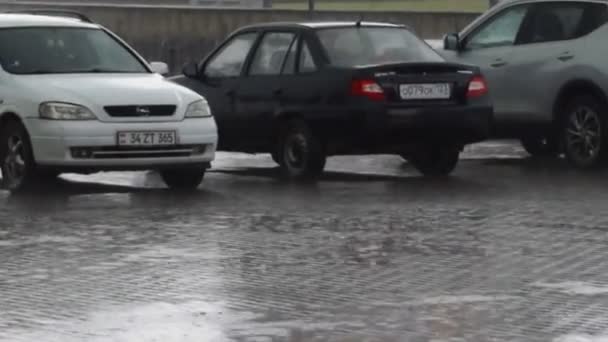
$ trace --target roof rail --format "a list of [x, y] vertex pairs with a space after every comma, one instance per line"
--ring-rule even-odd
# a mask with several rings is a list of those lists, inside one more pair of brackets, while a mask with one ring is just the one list
[[79, 12], [75, 11], [64, 10], [42, 9], [37, 10], [19, 10], [9, 11], [3, 12], [9, 14], [22, 14], [43, 15], [52, 16], [67, 17], [71, 17], [87, 23], [94, 23], [91, 19], [85, 15]]

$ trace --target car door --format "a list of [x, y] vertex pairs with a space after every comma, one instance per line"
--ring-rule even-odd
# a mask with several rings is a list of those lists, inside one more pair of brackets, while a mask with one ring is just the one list
[[218, 150], [233, 150], [239, 141], [239, 135], [245, 126], [238, 119], [235, 109], [234, 99], [237, 87], [243, 75], [247, 59], [259, 35], [258, 32], [242, 32], [229, 39], [207, 58], [201, 67], [201, 78], [193, 84], [188, 84], [187, 86], [203, 95], [208, 101], [218, 126], [219, 140]]
[[517, 99], [517, 112], [522, 116], [516, 119], [527, 122], [532, 122], [546, 123], [551, 121], [554, 102], [560, 89], [570, 76], [568, 70], [577, 63], [578, 39], [594, 30], [605, 22], [606, 4], [580, 1], [554, 1], [535, 4], [531, 9], [529, 19], [523, 28], [511, 58], [511, 65], [508, 86], [508, 92], [514, 94]]
[[323, 95], [328, 86], [331, 81], [331, 77], [320, 77], [319, 58], [318, 54], [316, 54], [310, 39], [307, 35], [302, 34], [295, 45], [293, 44], [284, 65], [281, 86], [281, 92], [277, 99], [278, 106], [277, 113], [296, 113], [308, 116], [313, 115], [324, 116], [324, 110], [321, 105], [323, 100]]
[[498, 124], [508, 122], [513, 118], [515, 110], [513, 105], [516, 100], [515, 94], [511, 93], [512, 86], [508, 84], [507, 77], [511, 71], [513, 52], [520, 30], [529, 12], [530, 4], [519, 4], [504, 8], [483, 21], [477, 26], [461, 37], [461, 48], [457, 51], [445, 50], [441, 52], [447, 60], [480, 66], [486, 79], [494, 105], [495, 119]]
[[244, 143], [241, 149], [248, 152], [265, 152], [273, 134], [272, 123], [275, 106], [276, 96], [280, 93], [281, 81], [281, 70], [289, 50], [296, 38], [296, 32], [292, 30], [272, 30], [264, 32], [252, 55], [252, 59], [247, 69], [246, 76], [241, 79], [237, 88], [235, 97], [236, 115], [243, 125], [245, 130], [241, 132], [241, 138]]

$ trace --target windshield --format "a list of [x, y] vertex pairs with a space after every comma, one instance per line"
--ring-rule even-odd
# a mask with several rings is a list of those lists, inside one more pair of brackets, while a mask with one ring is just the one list
[[442, 57], [407, 29], [399, 28], [373, 27], [346, 27], [342, 28], [322, 29], [318, 31], [319, 38], [328, 55], [331, 65], [346, 67], [404, 62], [438, 62], [443, 61]]
[[86, 73], [148, 73], [147, 69], [129, 50], [103, 30], [99, 29], [79, 28], [63, 28], [38, 27], [34, 28], [16, 28], [0, 30], [0, 62], [6, 72], [18, 74]]

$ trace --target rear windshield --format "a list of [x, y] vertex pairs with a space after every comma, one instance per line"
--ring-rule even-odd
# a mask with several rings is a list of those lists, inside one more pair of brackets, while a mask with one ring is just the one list
[[347, 27], [343, 28], [318, 29], [318, 36], [329, 57], [331, 65], [346, 67], [405, 62], [437, 62], [444, 61], [442, 57], [424, 42], [407, 29], [399, 28], [371, 27]]
[[124, 46], [104, 31], [100, 29], [57, 27], [30, 27], [20, 28], [0, 29], [0, 62], [5, 71], [16, 74], [88, 73], [144, 73], [148, 72], [147, 68]]

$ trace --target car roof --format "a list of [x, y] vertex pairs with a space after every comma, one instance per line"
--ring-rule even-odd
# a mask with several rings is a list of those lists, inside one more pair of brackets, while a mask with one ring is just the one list
[[251, 25], [241, 28], [241, 30], [261, 29], [272, 28], [300, 28], [312, 29], [335, 28], [356, 26], [358, 22], [361, 27], [382, 27], [405, 28], [405, 25], [396, 24], [379, 22], [373, 22], [363, 21], [359, 22], [355, 21], [320, 21], [318, 22], [279, 22], [263, 23]]
[[547, 2], [572, 2], [595, 3], [608, 4], [608, 0], [501, 0], [498, 4], [492, 7], [487, 11], [482, 14], [472, 21], [461, 30], [459, 34], [466, 35], [470, 33], [470, 32], [478, 27], [478, 25], [505, 8], [515, 5], [522, 4], [535, 4]]
[[77, 18], [53, 16], [51, 15], [29, 14], [5, 13], [0, 13], [0, 29], [4, 28], [27, 27], [63, 27], [100, 28], [96, 24], [85, 22]]
[[497, 6], [510, 5], [520, 3], [529, 3], [544, 2], [548, 1], [555, 2], [565, 1], [566, 2], [593, 2], [604, 3], [608, 3], [608, 0], [501, 0]]

